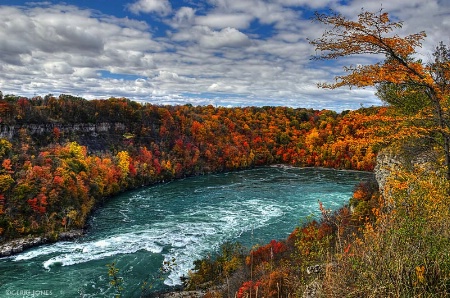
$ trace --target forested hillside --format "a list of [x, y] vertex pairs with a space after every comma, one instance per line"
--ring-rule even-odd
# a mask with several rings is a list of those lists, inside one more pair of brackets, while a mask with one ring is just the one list
[[[196, 261], [186, 281], [186, 289], [195, 290], [195, 295], [210, 297], [436, 297], [450, 297], [450, 52], [450, 48], [441, 41], [431, 55], [419, 50], [426, 36], [424, 31], [403, 36], [403, 23], [380, 8], [376, 13], [363, 10], [354, 19], [336, 12], [316, 12], [312, 20], [327, 27], [321, 36], [309, 42], [316, 50], [313, 60], [332, 60], [344, 58], [344, 72], [332, 71], [337, 74], [332, 83], [318, 83], [319, 87], [333, 89], [343, 87], [376, 88], [378, 97], [387, 105], [337, 113], [332, 111], [269, 106], [263, 107], [165, 106], [135, 102], [125, 98], [110, 98], [106, 100], [88, 100], [70, 95], [25, 97], [0, 94], [0, 244], [12, 239], [40, 235], [53, 240], [66, 232], [84, 228], [92, 211], [113, 196], [128, 190], [190, 176], [237, 170], [272, 164], [286, 164], [302, 167], [322, 167], [368, 171], [375, 170], [376, 180], [357, 185], [348, 205], [333, 211], [319, 201], [320, 219], [308, 221], [298, 227], [284, 240], [274, 240], [265, 245], [253, 247], [248, 251], [238, 244], [225, 244], [217, 255]], [[109, 284], [120, 298], [123, 291], [120, 269], [114, 263], [108, 265]], [[142, 296], [151, 290], [152, 284], [143, 281]], [[170, 269], [171, 261], [162, 264]]]
[[[197, 263], [190, 279], [190, 287], [195, 289], [212, 280], [225, 286], [215, 288], [209, 287], [208, 297], [232, 296], [246, 297], [449, 297], [450, 291], [449, 238], [450, 124], [449, 120], [450, 68], [450, 49], [441, 41], [433, 54], [434, 60], [424, 64], [417, 50], [426, 36], [424, 31], [402, 37], [396, 33], [403, 23], [392, 19], [383, 10], [368, 12], [363, 9], [355, 20], [336, 12], [316, 14], [314, 20], [328, 27], [320, 37], [311, 41], [318, 53], [316, 60], [332, 60], [344, 57], [359, 58], [363, 55], [376, 55], [385, 59], [372, 64], [347, 65], [344, 69], [346, 74], [337, 76], [333, 83], [320, 83], [320, 87], [329, 88], [374, 86], [378, 91], [377, 95], [389, 105], [388, 114], [397, 111], [398, 117], [389, 117], [384, 108], [378, 110], [376, 117], [356, 111], [342, 117], [340, 121], [351, 119], [357, 123], [363, 122], [363, 133], [373, 149], [383, 143], [390, 143], [388, 147], [378, 152], [375, 171], [379, 185], [369, 183], [358, 185], [348, 205], [335, 212], [329, 210], [319, 202], [322, 218], [305, 224], [294, 231], [286, 241], [274, 241], [262, 247], [254, 247], [247, 256], [235, 248], [224, 248], [221, 255], [213, 260], [205, 259]], [[380, 136], [384, 137], [384, 142], [378, 141]]]
[[253, 248], [248, 255], [238, 246], [225, 246], [218, 257], [198, 261], [195, 265], [196, 273], [189, 276], [189, 289], [207, 288], [210, 297], [220, 297], [235, 294], [239, 297], [302, 295], [307, 292], [320, 293], [326, 296], [358, 296], [375, 293], [388, 297], [403, 293], [410, 295], [439, 292], [440, 296], [445, 295], [450, 268], [444, 260], [448, 251], [448, 188], [442, 163], [442, 152], [424, 135], [425, 129], [412, 129], [412, 118], [396, 108], [375, 107], [337, 113], [326, 110], [296, 109], [284, 107], [260, 107], [230, 108], [207, 106], [161, 106], [134, 102], [124, 98], [90, 101], [66, 95], [26, 98], [7, 95], [0, 100], [1, 133], [0, 146], [1, 165], [0, 174], [0, 241], [33, 235], [45, 236], [54, 239], [64, 232], [84, 227], [88, 217], [94, 208], [120, 192], [173, 179], [280, 163], [294, 165], [372, 171], [378, 154], [387, 144], [403, 157], [402, 161], [388, 159], [391, 164], [383, 189], [384, 195], [380, 196], [377, 185], [372, 183], [358, 185], [348, 205], [333, 213], [321, 204], [322, 218], [297, 228], [286, 241], [274, 241], [264, 246]]
[[161, 106], [137, 103], [124, 98], [111, 98], [107, 100], [87, 100], [66, 95], [29, 98], [6, 95], [0, 101], [1, 132], [4, 137], [1, 141], [0, 157], [2, 161], [0, 179], [0, 234], [3, 240], [34, 234], [45, 234], [55, 237], [60, 232], [84, 226], [88, 216], [95, 206], [114, 194], [130, 189], [172, 179], [214, 172], [228, 171], [277, 163], [282, 163], [300, 166], [319, 166], [344, 169], [373, 170], [375, 155], [380, 145], [377, 137], [387, 133], [378, 127], [380, 118], [387, 117], [385, 108], [371, 108], [339, 114], [326, 110], [297, 109], [282, 107], [262, 107], [230, 108], [207, 106]]

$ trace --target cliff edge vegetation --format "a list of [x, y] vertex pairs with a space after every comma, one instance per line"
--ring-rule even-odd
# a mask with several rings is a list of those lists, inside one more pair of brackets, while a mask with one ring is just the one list
[[322, 211], [322, 218], [305, 223], [299, 227], [285, 240], [273, 240], [266, 245], [253, 247], [248, 253], [226, 245], [217, 257], [197, 261], [188, 279], [187, 290], [204, 290], [202, 296], [209, 297], [438, 297], [447, 297], [450, 292], [450, 265], [449, 261], [450, 243], [450, 234], [448, 182], [445, 169], [442, 165], [444, 157], [433, 149], [425, 150], [418, 140], [414, 143], [391, 146], [379, 152], [374, 172], [376, 180], [362, 183], [356, 187], [349, 204], [333, 212], [319, 202], [318, 208]]
[[387, 105], [391, 117], [379, 117], [380, 124], [364, 126], [378, 130], [374, 135], [368, 133], [366, 141], [389, 146], [378, 154], [375, 170], [378, 183], [358, 185], [348, 206], [332, 213], [319, 203], [322, 217], [319, 221], [312, 221], [296, 229], [286, 241], [273, 241], [266, 246], [252, 249], [248, 255], [242, 258], [234, 276], [223, 269], [237, 263], [231, 257], [223, 264], [223, 258], [213, 261], [203, 260], [193, 271], [189, 287], [201, 287], [202, 277], [215, 269], [223, 273], [214, 275], [223, 286], [207, 293], [207, 297], [233, 296], [242, 297], [410, 297], [446, 297], [450, 295], [449, 239], [450, 123], [449, 118], [450, 82], [450, 49], [441, 42], [433, 54], [434, 60], [426, 63], [419, 59], [417, 51], [426, 35], [422, 32], [401, 37], [394, 32], [403, 26], [403, 22], [391, 20], [386, 12], [381, 9], [377, 12], [362, 11], [355, 20], [334, 12], [327, 14], [317, 13], [315, 20], [329, 27], [321, 37], [310, 42], [320, 54], [315, 59], [334, 59], [351, 56], [375, 54], [386, 58], [373, 64], [344, 67], [347, 75], [337, 76], [334, 84], [324, 83], [318, 86], [326, 88], [375, 86], [378, 95]]
[[[318, 166], [369, 171], [373, 169], [376, 153], [381, 146], [382, 135], [388, 133], [376, 127], [379, 119], [392, 117], [386, 108], [364, 108], [357, 111], [338, 113], [326, 110], [297, 109], [282, 107], [263, 107], [229, 108], [206, 106], [160, 106], [136, 103], [124, 98], [90, 101], [65, 95], [30, 98], [8, 95], [0, 99], [1, 132], [5, 136], [0, 141], [0, 241], [22, 237], [42, 235], [55, 240], [61, 232], [83, 228], [90, 213], [94, 208], [115, 194], [134, 188], [193, 175], [235, 170], [270, 164], [282, 163], [300, 166]], [[366, 142], [368, 136], [373, 137], [373, 142]], [[41, 121], [36, 123], [35, 116]]]

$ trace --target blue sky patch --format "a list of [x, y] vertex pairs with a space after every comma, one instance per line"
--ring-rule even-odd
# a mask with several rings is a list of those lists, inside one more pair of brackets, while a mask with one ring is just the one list
[[128, 74], [111, 73], [110, 71], [104, 70], [103, 70], [98, 71], [98, 72], [102, 78], [114, 79], [131, 80], [135, 80], [140, 79], [145, 77], [143, 77], [138, 75]]
[[382, 7], [396, 20], [402, 20], [405, 26], [394, 33], [404, 36], [426, 30], [427, 36], [417, 54], [425, 63], [429, 60], [437, 44], [448, 35], [449, 29], [450, 1], [432, 0], [389, 1], [381, 0], [323, 0], [317, 1], [295, 0], [55, 0], [48, 1], [2, 0], [0, 4], [0, 38], [0, 85], [3, 93], [31, 97], [51, 93], [57, 95], [60, 90], [89, 99], [118, 96], [140, 101], [155, 99], [159, 102], [205, 104], [212, 102], [222, 105], [250, 106], [279, 105], [338, 109], [355, 109], [381, 103], [373, 89], [346, 89], [331, 90], [317, 88], [317, 82], [334, 82], [335, 76], [344, 75], [343, 66], [373, 63], [373, 57], [365, 55], [343, 60], [323, 61], [309, 60], [316, 53], [307, 40], [318, 38], [326, 28], [310, 20], [315, 11], [322, 12], [336, 11], [349, 18], [356, 18], [362, 8], [375, 13]]

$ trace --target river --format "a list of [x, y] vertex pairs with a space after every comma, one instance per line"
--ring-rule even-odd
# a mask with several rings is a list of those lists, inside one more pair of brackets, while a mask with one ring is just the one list
[[[12, 297], [22, 293], [24, 297], [50, 296], [57, 297], [112, 297], [113, 290], [109, 286], [106, 265], [114, 262], [120, 271], [118, 275], [124, 278], [125, 297], [139, 297], [141, 284], [146, 279], [158, 289], [165, 285], [172, 286], [180, 284], [180, 276], [187, 274], [194, 261], [216, 251], [224, 242], [237, 241], [249, 247], [258, 244], [264, 244], [273, 239], [285, 239], [294, 228], [310, 217], [319, 215], [318, 200], [322, 201], [326, 208], [335, 209], [347, 203], [356, 184], [371, 177], [372, 173], [282, 166], [273, 166], [242, 171], [193, 177], [153, 186], [122, 194], [110, 200], [91, 217], [87, 234], [75, 242], [63, 242], [37, 247], [11, 257], [0, 259], [0, 297]], [[158, 272], [164, 261], [173, 259], [176, 263], [168, 274], [161, 281]]]

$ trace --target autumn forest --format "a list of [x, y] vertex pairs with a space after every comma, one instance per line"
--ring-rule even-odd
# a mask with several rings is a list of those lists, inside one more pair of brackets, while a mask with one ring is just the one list
[[[369, 171], [373, 169], [378, 144], [367, 142], [367, 133], [376, 133], [366, 126], [386, 114], [386, 109], [372, 108], [339, 114], [326, 110], [320, 111], [280, 107], [246, 108], [235, 108], [179, 106], [158, 106], [147, 104], [143, 105], [123, 98], [90, 101], [65, 95], [57, 97], [49, 95], [30, 99], [5, 95], [1, 102], [2, 133], [14, 132], [12, 139], [1, 139], [2, 169], [1, 177], [0, 233], [6, 239], [32, 234], [48, 233], [53, 235], [65, 230], [83, 227], [87, 217], [92, 210], [110, 196], [126, 190], [172, 179], [215, 172], [229, 171], [270, 164], [283, 163], [299, 166], [310, 166]], [[72, 126], [80, 123], [94, 127], [93, 131], [77, 131]], [[95, 127], [109, 123], [109, 131], [96, 133]], [[31, 128], [38, 123], [48, 128], [42, 132], [34, 132]]]
[[[336, 82], [319, 84], [321, 88], [356, 87], [374, 87], [385, 105], [337, 113], [333, 111], [271, 106], [262, 107], [166, 106], [135, 102], [125, 98], [88, 100], [70, 95], [25, 97], [0, 94], [0, 241], [33, 235], [45, 235], [55, 241], [62, 232], [84, 228], [89, 215], [114, 195], [132, 189], [185, 177], [246, 169], [265, 165], [284, 164], [301, 167], [318, 167], [377, 172], [377, 181], [368, 181], [357, 186], [347, 205], [333, 212], [318, 201], [321, 218], [307, 222], [295, 229], [289, 237], [247, 250], [236, 244], [225, 244], [217, 256], [196, 261], [185, 285], [186, 290], [200, 290], [207, 297], [445, 297], [450, 294], [450, 211], [449, 207], [450, 155], [450, 49], [442, 42], [437, 45], [430, 62], [425, 63], [415, 56], [426, 34], [422, 32], [402, 37], [395, 34], [403, 23], [394, 21], [382, 10], [374, 13], [362, 11], [356, 20], [350, 20], [339, 14], [316, 14], [315, 20], [331, 28], [311, 43], [320, 54], [313, 59], [324, 60], [364, 54], [384, 56], [385, 60], [370, 65], [347, 66], [345, 75], [336, 77]], [[111, 287], [115, 288], [117, 298], [122, 295], [120, 268], [108, 266]], [[143, 297], [149, 288], [143, 287]]]

